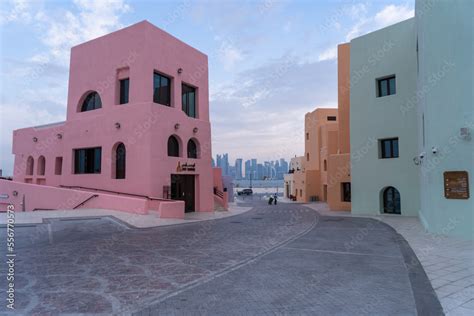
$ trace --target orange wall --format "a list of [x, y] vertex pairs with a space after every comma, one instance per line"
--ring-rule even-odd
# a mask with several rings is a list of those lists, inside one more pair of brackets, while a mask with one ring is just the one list
[[350, 154], [349, 153], [345, 154], [333, 155], [329, 156], [327, 186], [328, 184], [328, 205], [331, 210], [351, 210], [351, 202], [342, 202], [342, 187], [341, 183], [346, 182], [350, 182]]
[[319, 170], [320, 166], [320, 153], [323, 139], [321, 133], [320, 128], [327, 124], [334, 124], [334, 121], [328, 121], [327, 118], [329, 116], [337, 116], [337, 109], [318, 108], [312, 112], [305, 114], [305, 157], [307, 158], [309, 153], [309, 159], [310, 160], [306, 159], [306, 169], [313, 170]]
[[[327, 186], [327, 199], [328, 205], [331, 210], [351, 210], [351, 202], [343, 202], [342, 197], [342, 182], [351, 182], [350, 173], [350, 127], [349, 123], [350, 119], [350, 43], [338, 45], [338, 122], [337, 149], [335, 153], [330, 153], [328, 160], [328, 171], [325, 179]], [[329, 143], [333, 143], [333, 139], [329, 138]]]
[[[319, 108], [305, 115], [305, 173], [295, 174], [294, 178], [298, 201], [309, 202], [312, 197], [316, 197], [321, 201], [327, 201], [331, 209], [344, 210], [350, 209], [350, 203], [342, 202], [341, 182], [350, 182], [350, 137], [349, 133], [350, 95], [350, 43], [338, 45], [338, 109]], [[328, 121], [328, 116], [335, 116], [337, 121]], [[341, 177], [341, 169], [345, 171]], [[303, 190], [301, 197], [299, 189]]]
[[346, 43], [338, 46], [338, 107], [339, 131], [338, 144], [340, 153], [350, 153], [350, 43]]

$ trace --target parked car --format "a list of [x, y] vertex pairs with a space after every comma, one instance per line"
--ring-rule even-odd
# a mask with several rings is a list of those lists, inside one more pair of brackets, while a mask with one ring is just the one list
[[241, 191], [237, 191], [237, 195], [252, 195], [253, 193], [252, 189], [244, 189]]

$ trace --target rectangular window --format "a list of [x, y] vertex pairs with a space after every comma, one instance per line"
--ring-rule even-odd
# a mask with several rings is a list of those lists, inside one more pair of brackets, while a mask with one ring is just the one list
[[94, 148], [74, 149], [74, 174], [86, 174], [101, 173], [101, 147]]
[[193, 87], [189, 86], [185, 84], [182, 84], [182, 110], [190, 117], [196, 118], [196, 89]]
[[62, 166], [63, 158], [61, 157], [56, 157], [55, 162], [55, 175], [61, 175], [62, 173]]
[[377, 96], [380, 97], [396, 94], [396, 79], [395, 75], [387, 77], [378, 79], [377, 80]]
[[120, 80], [120, 97], [119, 104], [125, 104], [129, 102], [129, 82], [130, 82], [129, 78], [124, 79]]
[[171, 106], [170, 98], [171, 94], [171, 79], [165, 76], [155, 72], [154, 74], [153, 87], [153, 102], [168, 106]]
[[336, 121], [337, 120], [336, 116], [328, 116], [327, 119], [329, 121]]
[[387, 158], [397, 158], [399, 157], [399, 153], [398, 138], [390, 138], [392, 139], [387, 139], [379, 140], [379, 153], [380, 151], [379, 157], [384, 159]]
[[309, 133], [306, 133], [306, 140], [309, 140]]
[[343, 202], [351, 202], [351, 183], [349, 182], [344, 182], [342, 183], [341, 184], [341, 198]]
[[307, 153], [306, 156], [307, 161], [309, 161], [309, 153]]

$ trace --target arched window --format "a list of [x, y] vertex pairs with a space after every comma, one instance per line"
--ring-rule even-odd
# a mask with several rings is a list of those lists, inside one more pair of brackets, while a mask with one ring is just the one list
[[34, 165], [34, 160], [32, 156], [29, 156], [27, 160], [26, 171], [26, 175], [33, 175]]
[[168, 156], [175, 157], [179, 157], [179, 144], [178, 139], [174, 136], [170, 136], [168, 140]]
[[44, 156], [40, 156], [38, 159], [37, 174], [38, 175], [45, 175], [45, 158]]
[[383, 211], [384, 213], [395, 214], [401, 214], [401, 204], [400, 195], [399, 191], [395, 188], [390, 186], [390, 187], [385, 188], [382, 195], [383, 201]]
[[118, 179], [125, 179], [126, 173], [126, 151], [125, 146], [122, 142], [116, 147], [115, 154], [115, 178]]
[[191, 138], [188, 142], [187, 147], [187, 157], [190, 158], [194, 158], [194, 159], [198, 158], [198, 146], [194, 140], [192, 139]]
[[98, 93], [94, 91], [95, 92], [90, 92], [85, 98], [82, 104], [81, 108], [81, 112], [83, 112], [97, 109], [101, 108], [101, 101], [100, 97]]

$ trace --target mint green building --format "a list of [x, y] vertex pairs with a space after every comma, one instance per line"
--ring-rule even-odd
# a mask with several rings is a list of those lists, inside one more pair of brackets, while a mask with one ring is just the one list
[[419, 167], [413, 163], [413, 158], [418, 154], [417, 125], [417, 114], [416, 109], [407, 113], [401, 111], [401, 107], [416, 96], [416, 68], [417, 70], [415, 18], [407, 20], [360, 37], [351, 41], [350, 71], [351, 69], [350, 112], [352, 207], [352, 212], [356, 214], [380, 214], [386, 213], [417, 216], [420, 210], [419, 177]]
[[473, 23], [474, 1], [466, 0], [417, 0], [414, 18], [396, 24], [360, 37], [351, 41], [351, 142], [352, 212], [356, 214], [389, 214], [418, 216], [426, 229], [432, 232], [470, 239], [474, 239], [474, 205], [471, 186], [473, 182], [474, 164], [474, 143], [473, 139], [474, 119], [474, 81], [473, 77], [474, 51], [474, 27]]
[[[418, 46], [418, 71], [417, 82], [418, 96], [417, 103], [419, 135], [419, 150], [423, 157], [420, 161], [420, 194], [421, 208], [419, 216], [424, 226], [431, 231], [467, 238], [474, 239], [474, 199], [471, 192], [466, 192], [474, 183], [474, 143], [473, 139], [474, 119], [474, 76], [473, 72], [474, 56], [473, 46], [474, 40], [474, 1], [468, 0], [439, 1], [427, 0], [417, 0], [415, 9]], [[450, 175], [454, 175], [454, 179], [456, 187], [446, 194], [445, 186], [450, 189]]]

